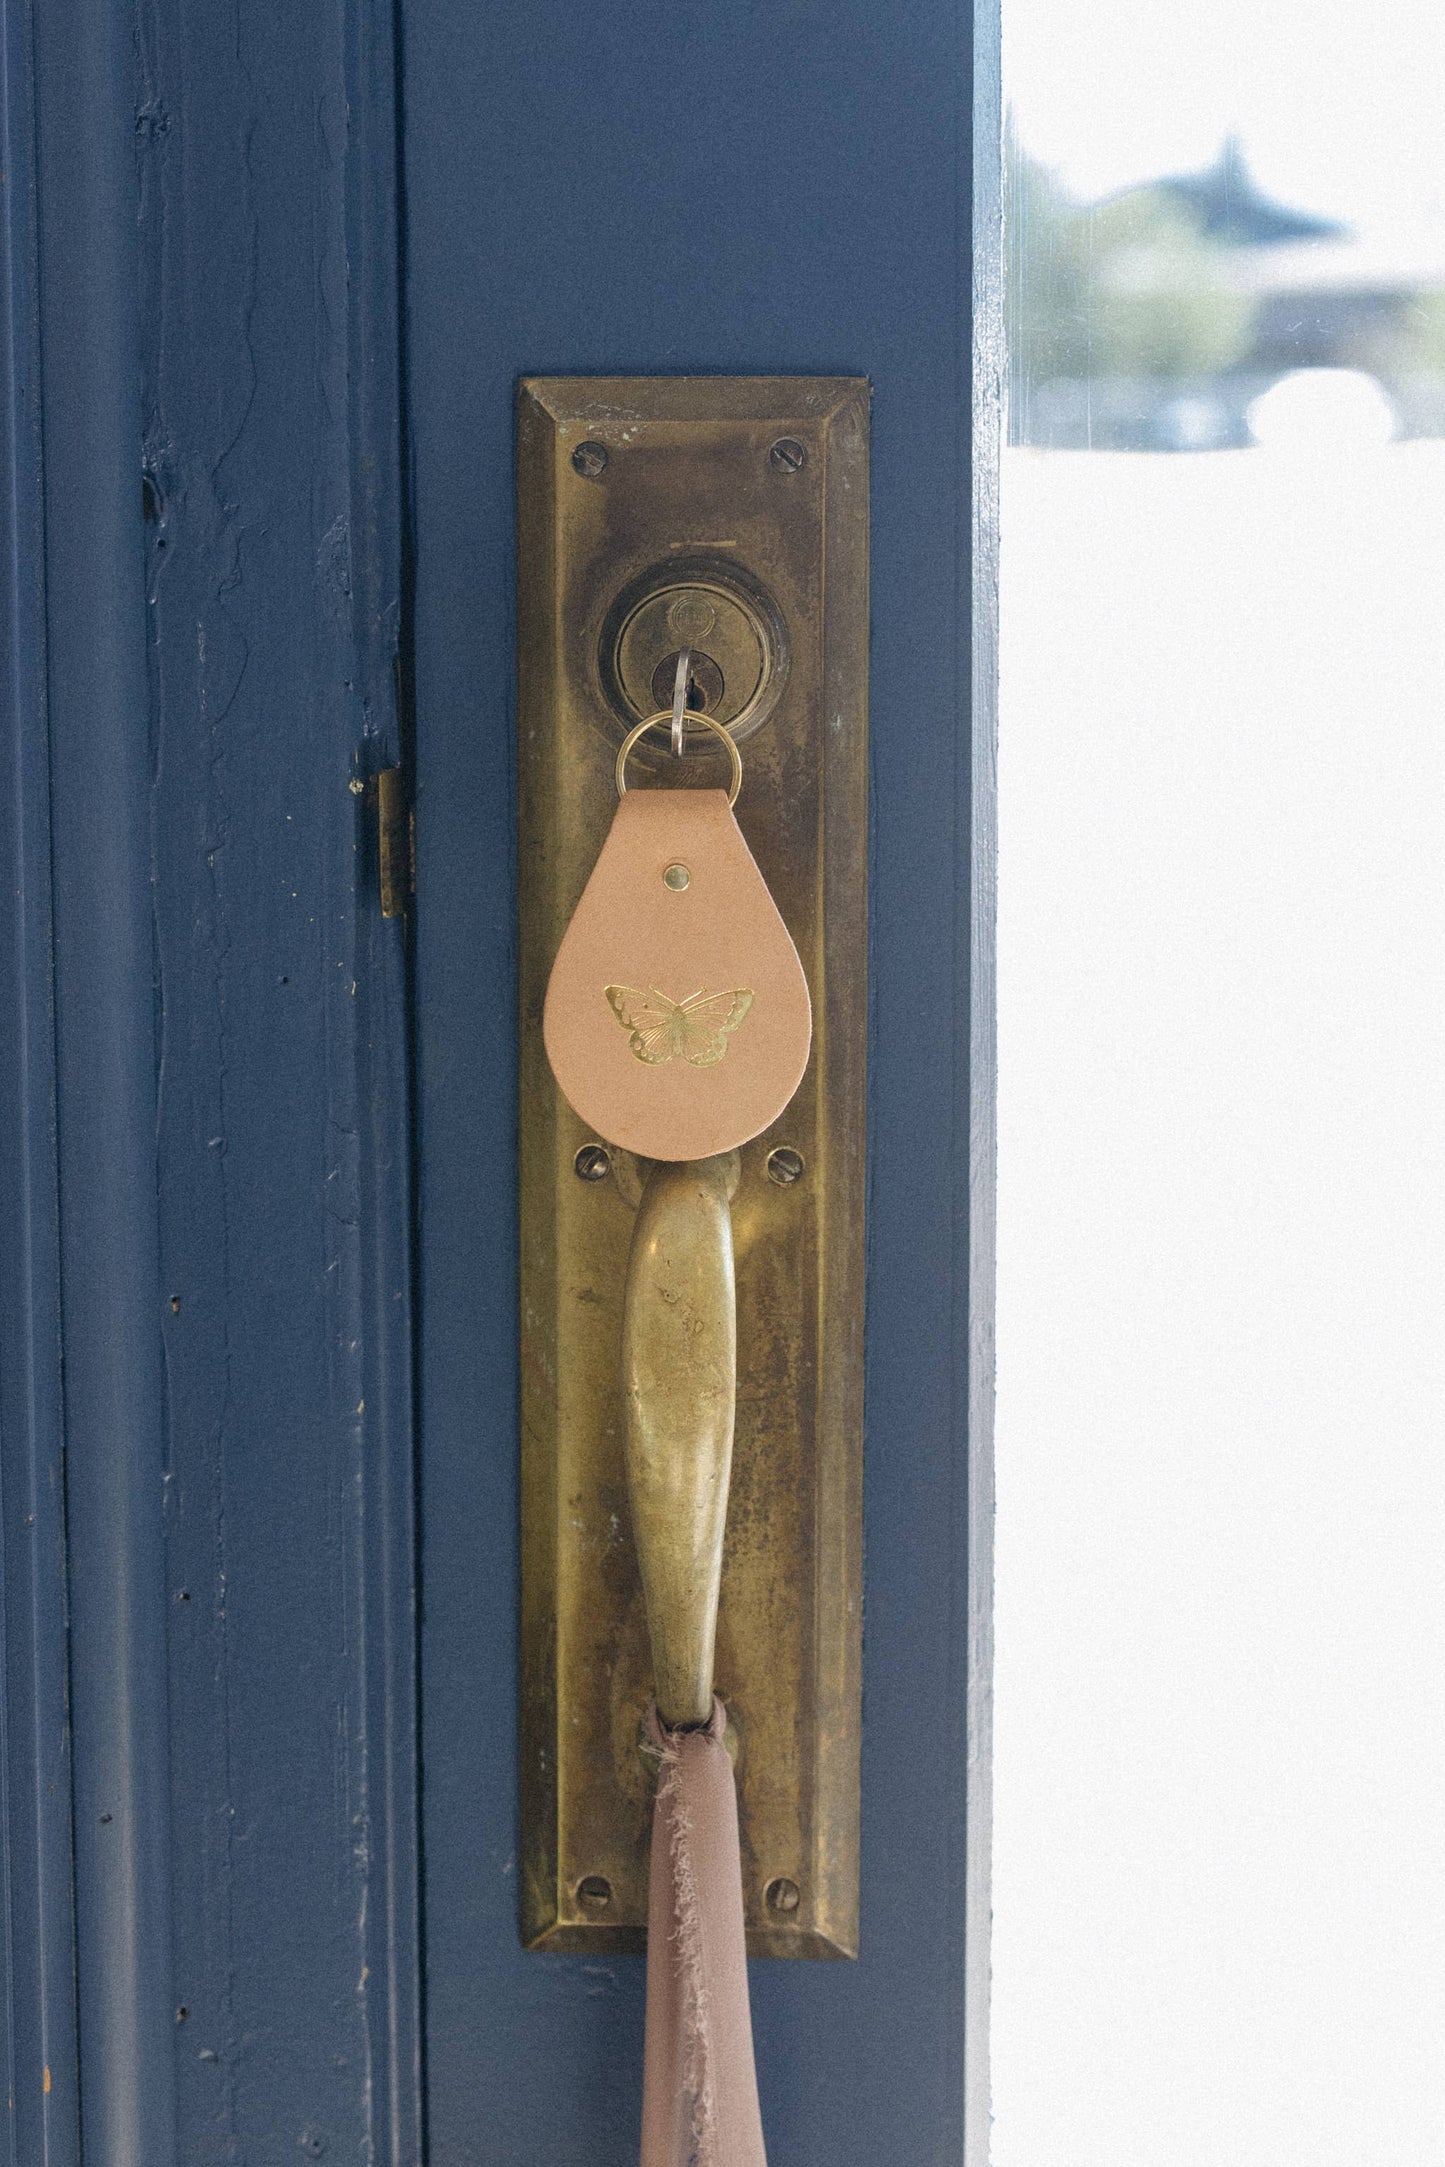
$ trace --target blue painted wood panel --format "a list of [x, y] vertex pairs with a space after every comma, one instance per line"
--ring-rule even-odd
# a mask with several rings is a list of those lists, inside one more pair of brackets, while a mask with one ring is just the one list
[[332, 2157], [413, 2164], [421, 2157], [405, 932], [380, 920], [365, 777], [400, 755], [395, 689], [401, 564], [393, 18], [365, 0], [295, 11], [250, 0], [71, 0], [40, 10], [4, 6], [9, 491], [3, 509], [7, 880], [1, 900], [0, 1539], [4, 1563], [5, 2027], [13, 2159], [114, 2167]]
[[[458, 0], [232, 0], [3, 0], [6, 488], [0, 515], [5, 874], [0, 899], [0, 1442], [3, 2161], [130, 2167], [337, 2157], [411, 2167], [422, 2158], [422, 1954], [425, 1950], [428, 2158], [438, 2167], [632, 2158], [641, 2046], [641, 1964], [522, 1954], [516, 1939], [514, 1210], [511, 413], [519, 373], [653, 369], [870, 374], [875, 400], [870, 1266], [862, 1958], [857, 1965], [754, 1967], [762, 2088], [774, 2158], [810, 2165], [962, 2157], [968, 1961], [978, 1961], [977, 1786], [987, 1311], [987, 728], [971, 698], [969, 390], [972, 140], [968, 10], [930, 0], [891, 15], [856, 0], [479, 8]], [[416, 735], [421, 877], [411, 989], [402, 926], [379, 919], [363, 778], [410, 752], [395, 700], [396, 660]], [[413, 1392], [421, 1415], [422, 1810], [428, 1876], [418, 1917]], [[418, 1081], [413, 1192], [407, 1017]]]
[[987, 1195], [988, 1133], [969, 1085], [983, 995], [970, 959], [971, 883], [977, 874], [970, 643], [971, 24], [968, 9], [937, 0], [881, 9], [862, 0], [648, 0], [510, 8], [458, 0], [403, 0], [409, 412], [413, 482], [419, 872], [418, 975], [424, 1790], [429, 2121], [433, 2167], [526, 2167], [572, 2159], [612, 2167], [635, 2157], [642, 2008], [641, 1962], [523, 1954], [516, 1943], [515, 1701], [516, 1482], [513, 989], [512, 386], [519, 373], [865, 373], [873, 379], [872, 980], [862, 1950], [858, 1964], [753, 1966], [761, 2090], [772, 2157], [802, 2167], [943, 2167], [963, 2154], [969, 1711], [981, 1586], [970, 1578], [969, 1399], [980, 1387], [983, 1221], [969, 1210], [971, 1158]]

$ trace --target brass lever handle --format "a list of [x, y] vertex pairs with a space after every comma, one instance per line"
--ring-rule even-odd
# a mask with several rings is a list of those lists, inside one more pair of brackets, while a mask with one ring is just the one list
[[660, 1717], [670, 1727], [703, 1725], [712, 1713], [715, 1639], [736, 1403], [736, 1312], [730, 1202], [740, 1176], [737, 1153], [695, 1161], [656, 1164], [645, 1183], [632, 1239], [624, 1298], [623, 1353], [626, 1464], [634, 1533], [653, 1656], [654, 1690]]

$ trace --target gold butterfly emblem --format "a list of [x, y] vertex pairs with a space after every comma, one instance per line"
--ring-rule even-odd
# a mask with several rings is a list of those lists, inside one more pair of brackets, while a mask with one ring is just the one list
[[604, 988], [606, 998], [622, 1026], [630, 1032], [630, 1050], [639, 1061], [659, 1066], [679, 1057], [700, 1068], [714, 1065], [724, 1057], [729, 1037], [746, 1015], [754, 998], [752, 991], [740, 989], [713, 995], [700, 990], [679, 1003], [654, 988], [646, 991], [615, 985]]

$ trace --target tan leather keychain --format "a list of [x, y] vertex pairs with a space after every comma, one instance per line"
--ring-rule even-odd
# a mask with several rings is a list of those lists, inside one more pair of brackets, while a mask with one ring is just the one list
[[656, 717], [632, 731], [618, 760], [619, 804], [608, 836], [563, 940], [549, 981], [542, 1023], [548, 1058], [567, 1101], [601, 1139], [650, 1159], [676, 1161], [707, 1157], [750, 1141], [782, 1113], [803, 1077], [811, 1039], [811, 1005], [798, 954], [732, 813], [742, 766], [732, 738], [705, 714], [690, 715], [723, 738], [734, 766], [733, 790], [680, 788], [626, 790], [625, 761], [641, 732], [668, 717]]

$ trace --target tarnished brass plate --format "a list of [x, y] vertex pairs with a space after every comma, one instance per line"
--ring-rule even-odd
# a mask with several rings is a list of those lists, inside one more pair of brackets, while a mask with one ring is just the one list
[[[540, 1015], [550, 966], [613, 817], [615, 753], [674, 643], [716, 656], [698, 684], [737, 738], [746, 766], [737, 817], [800, 952], [815, 1008], [814, 1050], [801, 1089], [780, 1122], [744, 1149], [733, 1213], [738, 1295], [738, 1417], [719, 1624], [717, 1683], [729, 1706], [739, 1785], [747, 1924], [753, 1954], [845, 1957], [857, 1951], [864, 1172], [868, 385], [858, 379], [549, 378], [521, 384], [518, 427], [518, 548], [522, 1541], [521, 1699], [522, 1935], [528, 1946], [604, 1950], [643, 1946], [653, 1774], [638, 1747], [649, 1687], [647, 1634], [628, 1522], [621, 1415], [621, 1294], [639, 1182], [638, 1162], [600, 1149], [558, 1093], [543, 1052]], [[637, 788], [667, 779], [663, 741], [629, 768]], [[687, 749], [700, 781], [720, 778], [699, 734]]]

